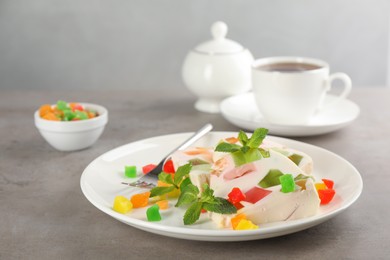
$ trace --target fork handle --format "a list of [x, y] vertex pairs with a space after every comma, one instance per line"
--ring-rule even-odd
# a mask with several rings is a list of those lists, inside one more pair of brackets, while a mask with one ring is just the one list
[[175, 149], [177, 150], [181, 150], [185, 149], [195, 142], [196, 141], [207, 133], [211, 131], [213, 127], [212, 124], [209, 123], [205, 125], [200, 129], [196, 132], [188, 139], [177, 148]]
[[207, 133], [211, 131], [213, 127], [212, 124], [208, 123], [201, 128], [179, 146], [165, 156], [154, 169], [147, 174], [148, 175], [154, 175], [158, 176], [158, 174], [162, 171], [166, 160], [176, 151], [185, 149], [188, 147]]

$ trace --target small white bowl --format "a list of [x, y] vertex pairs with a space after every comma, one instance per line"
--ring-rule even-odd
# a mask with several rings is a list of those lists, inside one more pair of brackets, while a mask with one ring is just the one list
[[106, 108], [95, 104], [85, 103], [79, 103], [87, 109], [97, 111], [99, 115], [96, 117], [91, 119], [76, 121], [52, 121], [41, 118], [38, 110], [34, 113], [35, 124], [43, 138], [52, 146], [56, 149], [62, 151], [72, 151], [84, 149], [93, 145], [101, 135], [108, 121], [108, 112]]

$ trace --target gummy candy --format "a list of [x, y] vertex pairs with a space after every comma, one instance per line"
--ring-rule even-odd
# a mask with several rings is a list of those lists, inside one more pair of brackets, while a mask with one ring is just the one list
[[277, 185], [281, 184], [280, 183], [279, 177], [283, 175], [283, 174], [280, 170], [276, 169], [271, 169], [263, 179], [259, 182], [259, 186], [263, 188], [268, 188]]
[[295, 190], [295, 184], [294, 179], [292, 175], [293, 174], [285, 174], [279, 177], [279, 178], [281, 185], [281, 190], [283, 193], [287, 193], [292, 192]]
[[143, 192], [145, 193], [136, 194], [132, 196], [130, 200], [133, 205], [134, 208], [146, 207], [148, 204], [149, 199], [150, 195], [150, 192]]
[[243, 213], [236, 215], [235, 217], [231, 218], [231, 224], [233, 229], [235, 230], [237, 226], [242, 219], [246, 219], [246, 215]]
[[232, 203], [233, 204], [235, 204], [243, 200], [245, 200], [246, 197], [239, 188], [235, 187], [234, 187], [228, 195], [228, 201]]
[[159, 207], [162, 211], [163, 210], [168, 209], [169, 205], [168, 204], [168, 200], [159, 200], [161, 201], [157, 201], [156, 203]]
[[335, 194], [336, 193], [334, 189], [333, 190], [334, 183], [332, 180], [326, 179], [322, 179], [323, 182], [321, 183], [315, 183], [315, 186], [317, 190], [317, 192], [321, 202], [319, 203], [322, 205], [328, 204], [333, 198]]
[[258, 229], [258, 226], [254, 224], [249, 220], [245, 219], [241, 219], [237, 225], [235, 229], [236, 230], [247, 230]]
[[323, 183], [325, 184], [327, 188], [332, 189], [333, 189], [334, 185], [334, 182], [332, 180], [326, 179], [322, 179]]
[[303, 158], [303, 156], [297, 154], [293, 154], [288, 157], [288, 158], [293, 161], [296, 165], [299, 165], [301, 161]]
[[130, 211], [133, 207], [132, 202], [131, 204], [130, 200], [123, 196], [116, 196], [114, 200], [113, 210], [114, 210], [120, 213], [124, 214]]
[[159, 206], [156, 204], [147, 209], [146, 213], [148, 221], [159, 221], [161, 220], [161, 216], [159, 210]]
[[99, 114], [95, 111], [85, 109], [81, 104], [75, 103], [68, 103], [59, 99], [54, 107], [48, 104], [45, 104], [40, 107], [39, 112], [40, 117], [47, 120], [58, 121], [67, 121], [84, 120], [96, 117]]
[[327, 187], [325, 183], [315, 183], [315, 187], [317, 191], [319, 190], [323, 190], [328, 188]]
[[145, 174], [149, 173], [149, 172], [155, 168], [157, 166], [154, 164], [149, 164], [142, 167], [142, 172]]
[[335, 194], [335, 190], [333, 189], [320, 189], [319, 191], [318, 189], [318, 194], [321, 201], [320, 204], [323, 205], [328, 204], [333, 198]]
[[44, 117], [46, 114], [54, 112], [53, 111], [51, 105], [47, 104], [43, 105], [42, 105], [39, 110], [39, 113], [41, 117]]
[[173, 166], [173, 161], [171, 160], [167, 160], [164, 165], [163, 167], [163, 171], [167, 173], [175, 173], [174, 164]]
[[263, 189], [255, 186], [256, 187], [254, 187], [246, 192], [245, 195], [246, 197], [245, 201], [252, 203], [254, 203], [253, 204], [262, 199], [266, 196], [270, 194], [273, 191]]
[[136, 178], [137, 176], [137, 170], [136, 166], [125, 166], [125, 176], [129, 178]]

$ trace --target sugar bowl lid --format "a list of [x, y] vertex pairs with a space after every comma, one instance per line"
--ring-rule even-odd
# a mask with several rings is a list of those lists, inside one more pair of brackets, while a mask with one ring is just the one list
[[243, 46], [236, 42], [226, 38], [228, 27], [224, 22], [219, 21], [214, 23], [211, 27], [211, 32], [213, 39], [209, 41], [203, 43], [199, 45], [195, 48], [195, 51], [198, 52], [211, 55], [216, 54], [232, 54], [241, 52], [245, 49]]

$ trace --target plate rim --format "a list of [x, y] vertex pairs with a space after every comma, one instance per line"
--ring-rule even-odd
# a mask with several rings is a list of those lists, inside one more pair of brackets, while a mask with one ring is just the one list
[[[111, 209], [99, 204], [88, 191], [88, 185], [85, 181], [89, 173], [88, 170], [106, 154], [137, 142], [142, 141], [151, 141], [155, 139], [159, 140], [180, 135], [187, 136], [193, 133], [187, 132], [180, 133], [166, 134], [137, 140], [114, 148], [100, 155], [90, 162], [83, 171], [80, 180], [80, 186], [83, 194], [91, 204], [104, 213], [117, 220], [131, 226], [148, 232], [167, 236], [191, 240], [214, 241], [239, 241], [260, 239], [274, 237], [276, 236], [294, 233], [306, 229], [324, 222], [341, 213], [355, 203], [360, 196], [363, 190], [363, 181], [360, 173], [351, 163], [339, 155], [333, 152], [321, 147], [303, 142], [287, 138], [269, 135], [266, 137], [272, 139], [290, 142], [306, 146], [312, 149], [318, 149], [319, 151], [328, 153], [344, 163], [354, 172], [358, 180], [358, 186], [353, 196], [345, 203], [336, 209], [320, 216], [317, 215], [301, 219], [291, 220], [280, 225], [260, 228], [255, 230], [243, 230], [239, 231], [235, 230], [217, 229], [200, 229], [181, 227], [165, 226], [158, 223], [150, 222], [135, 218], [132, 218], [127, 215], [121, 214], [116, 212]], [[234, 131], [213, 131], [209, 133], [220, 135], [225, 135], [238, 134]], [[166, 232], [165, 234], [161, 234], [161, 232]]]

